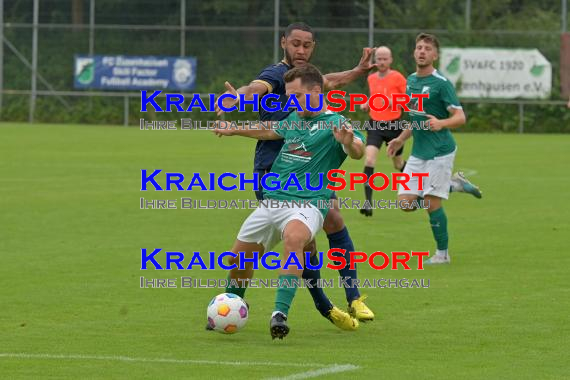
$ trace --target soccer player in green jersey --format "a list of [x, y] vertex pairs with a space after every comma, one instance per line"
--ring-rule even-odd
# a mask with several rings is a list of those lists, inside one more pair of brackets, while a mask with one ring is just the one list
[[[456, 145], [451, 130], [465, 124], [466, 118], [452, 84], [434, 68], [433, 63], [438, 58], [439, 42], [434, 35], [422, 33], [417, 36], [414, 54], [417, 71], [407, 78], [407, 94], [429, 94], [429, 98], [423, 99], [423, 111], [418, 110], [416, 97], [409, 105], [409, 120], [419, 125], [423, 122], [427, 122], [430, 130], [418, 129], [407, 129], [397, 138], [391, 141], [388, 146], [388, 155], [393, 156], [401, 148], [409, 137], [413, 135], [413, 143], [411, 155], [403, 173], [430, 173], [423, 181], [423, 190], [419, 189], [418, 177], [413, 177], [408, 183], [409, 191], [400, 184], [398, 200], [410, 203], [422, 197], [427, 206], [433, 235], [437, 244], [436, 253], [424, 263], [429, 264], [449, 264], [447, 218], [441, 201], [448, 198], [450, 190], [468, 192], [480, 199], [481, 195], [477, 187], [472, 184], [461, 173], [451, 176], [456, 152]], [[405, 211], [414, 211], [414, 208], [401, 208]]]
[[[311, 94], [309, 105], [314, 109], [319, 106], [319, 96], [323, 91], [324, 86], [322, 74], [311, 63], [288, 70], [284, 75], [286, 94], [295, 96], [303, 111], [291, 112], [280, 124], [281, 128], [275, 129], [257, 124], [251, 126], [247, 129], [228, 129], [229, 122], [219, 121], [215, 133], [220, 136], [238, 135], [263, 140], [284, 140], [284, 144], [272, 166], [272, 172], [279, 175], [279, 190], [264, 190], [264, 200], [291, 201], [310, 201], [310, 207], [298, 207], [291, 205], [273, 208], [261, 205], [243, 223], [231, 251], [232, 253], [245, 252], [245, 257], [252, 258], [255, 251], [260, 254], [271, 250], [282, 238], [284, 242], [284, 249], [279, 276], [279, 286], [276, 293], [275, 306], [270, 322], [270, 332], [273, 339], [285, 337], [289, 331], [287, 320], [289, 312], [303, 269], [293, 265], [284, 270], [283, 265], [288, 261], [290, 255], [296, 255], [302, 267], [306, 261], [302, 253], [305, 246], [314, 240], [316, 234], [322, 228], [328, 209], [320, 207], [331, 198], [332, 191], [326, 188], [330, 182], [324, 174], [320, 190], [309, 190], [308, 187], [319, 188], [319, 174], [339, 168], [347, 156], [358, 160], [364, 155], [364, 137], [359, 131], [353, 130], [344, 118], [339, 114], [326, 110], [326, 103], [320, 111], [308, 111], [305, 94]], [[253, 274], [253, 262], [244, 262], [245, 270], [231, 269], [230, 279], [238, 280], [251, 278]], [[301, 188], [294, 186], [284, 189], [286, 183], [293, 173], [299, 181]], [[228, 290], [243, 297], [246, 287], [235, 287]], [[239, 257], [229, 261], [239, 265]], [[323, 125], [333, 125], [337, 128], [322, 128]], [[307, 183], [306, 173], [310, 173], [310, 183]], [[290, 128], [291, 125], [301, 125], [301, 128]]]
[[[286, 104], [284, 75], [289, 69], [302, 66], [311, 60], [316, 44], [315, 31], [306, 23], [293, 23], [287, 27], [281, 39], [281, 44], [284, 54], [284, 59], [278, 63], [267, 67], [248, 85], [235, 89], [226, 82], [227, 94], [237, 95], [244, 94], [246, 100], [252, 100], [254, 95], [274, 94], [279, 96], [279, 100], [272, 102], [281, 106], [279, 110], [271, 112], [260, 107], [259, 116], [261, 121], [282, 121], [291, 113], [281, 108]], [[365, 303], [366, 296], [360, 294], [358, 287], [353, 281], [357, 279], [357, 269], [348, 265], [338, 270], [339, 275], [350, 285], [344, 287], [348, 308], [348, 313], [333, 305], [322, 288], [317, 285], [321, 276], [320, 270], [305, 269], [303, 278], [309, 280], [314, 286], [308, 289], [318, 311], [336, 326], [344, 330], [353, 330], [358, 325], [354, 318], [363, 321], [372, 321], [375, 315]], [[323, 225], [331, 249], [336, 248], [346, 252], [355, 251], [354, 244], [341, 214], [335, 194], [333, 193], [333, 207], [327, 215]], [[370, 62], [372, 48], [364, 48], [359, 63], [354, 69], [341, 72], [324, 74], [324, 87], [329, 90], [340, 87], [353, 81], [368, 72], [372, 66]], [[254, 164], [254, 174], [260, 178], [271, 171], [271, 167], [283, 145], [283, 140], [258, 140], [255, 151]], [[227, 108], [238, 103], [238, 99], [225, 98], [224, 104]], [[262, 200], [264, 195], [261, 188], [255, 192], [257, 200]], [[304, 251], [318, 251], [313, 241], [310, 246], [305, 247]], [[312, 265], [318, 264], [317, 257], [312, 257]], [[218, 109], [219, 116], [222, 111]], [[206, 329], [210, 328], [208, 323]]]

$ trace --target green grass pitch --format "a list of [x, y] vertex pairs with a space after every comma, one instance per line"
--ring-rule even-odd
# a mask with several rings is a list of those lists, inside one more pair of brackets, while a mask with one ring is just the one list
[[[246, 296], [252, 308], [246, 329], [232, 336], [204, 331], [206, 303], [221, 289], [139, 289], [139, 275], [151, 278], [177, 278], [186, 275], [202, 278], [226, 278], [224, 271], [140, 271], [140, 248], [160, 248], [185, 252], [229, 249], [248, 210], [139, 210], [139, 196], [154, 199], [177, 199], [184, 196], [205, 199], [252, 198], [252, 192], [139, 192], [141, 168], [178, 172], [251, 172], [254, 141], [237, 137], [218, 139], [208, 131], [144, 131], [125, 127], [1, 124], [0, 137], [0, 378], [126, 378], [149, 379], [197, 378], [216, 379], [288, 378], [371, 379], [558, 379], [569, 378], [569, 256], [570, 208], [568, 204], [570, 135], [456, 134], [459, 147], [455, 168], [475, 172], [470, 178], [482, 187], [485, 196], [481, 201], [464, 194], [453, 194], [445, 206], [449, 221], [451, 265], [410, 271], [376, 271], [360, 265], [360, 278], [407, 278], [430, 279], [430, 289], [365, 289], [369, 304], [378, 317], [352, 334], [338, 330], [315, 311], [307, 291], [300, 288], [290, 313], [291, 334], [283, 341], [271, 341], [267, 322], [273, 307], [274, 289], [249, 289]], [[376, 210], [373, 218], [363, 218], [356, 209], [342, 211], [358, 251], [434, 250], [434, 245], [425, 211], [407, 215], [398, 210]], [[346, 308], [343, 289], [326, 290], [338, 307]], [[363, 162], [346, 161], [344, 169], [361, 172]], [[362, 199], [362, 189], [341, 192], [340, 196]], [[377, 171], [390, 171], [386, 157], [381, 153]], [[272, 278], [276, 274], [265, 270], [256, 273], [257, 278]], [[317, 241], [321, 249], [329, 248], [322, 232]], [[374, 195], [395, 200], [394, 191]], [[325, 269], [324, 278], [337, 278], [337, 273]]]

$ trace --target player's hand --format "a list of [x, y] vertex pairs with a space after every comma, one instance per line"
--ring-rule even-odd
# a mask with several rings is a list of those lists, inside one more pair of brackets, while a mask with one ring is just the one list
[[[222, 103], [224, 107], [229, 108], [239, 103], [239, 96], [237, 92], [233, 86], [228, 82], [226, 81], [224, 85], [227, 91], [223, 94], [231, 94], [237, 97], [236, 98], [235, 100], [228, 97], [223, 100]], [[217, 99], [216, 101], [215, 110], [217, 114], [217, 116], [221, 116], [224, 112], [218, 105]]]
[[351, 145], [354, 139], [354, 134], [353, 130], [351, 126], [345, 126], [347, 127], [339, 128], [337, 127], [333, 128], [333, 133], [335, 138], [340, 144], [345, 145]]
[[234, 130], [230, 129], [229, 130], [230, 122], [221, 120], [216, 120], [215, 123], [213, 133], [219, 137], [226, 136], [231, 136], [233, 135], [233, 131]]
[[429, 115], [426, 115], [429, 120], [428, 119], [428, 124], [431, 130], [435, 132], [442, 130], [445, 127], [444, 122], [443, 120], [440, 120], [435, 117], [436, 116], [431, 115], [427, 114]]
[[367, 112], [369, 111], [369, 104], [367, 103], [363, 104], [361, 104], [360, 107], [362, 111]]
[[371, 57], [374, 50], [373, 48], [363, 48], [363, 53], [361, 57], [360, 61], [357, 67], [356, 68], [361, 71], [365, 71], [367, 72], [375, 66], [371, 61]]
[[387, 148], [387, 155], [390, 157], [394, 157], [399, 150], [403, 147], [404, 143], [405, 142], [398, 138], [394, 139], [393, 139], [388, 143]]

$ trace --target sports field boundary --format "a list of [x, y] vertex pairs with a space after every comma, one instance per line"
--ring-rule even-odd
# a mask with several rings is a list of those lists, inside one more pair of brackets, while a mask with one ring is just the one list
[[150, 363], [186, 364], [199, 365], [215, 365], [238, 366], [257, 366], [261, 367], [265, 366], [282, 367], [309, 368], [319, 368], [315, 370], [311, 370], [278, 378], [271, 378], [271, 380], [287, 380], [312, 378], [331, 374], [355, 370], [361, 367], [350, 364], [325, 363], [302, 363], [280, 362], [262, 362], [240, 361], [222, 361], [210, 360], [188, 359], [162, 358], [146, 358], [112, 355], [63, 354], [31, 353], [0, 353], [0, 359], [34, 359], [57, 360], [83, 360], [106, 361]]

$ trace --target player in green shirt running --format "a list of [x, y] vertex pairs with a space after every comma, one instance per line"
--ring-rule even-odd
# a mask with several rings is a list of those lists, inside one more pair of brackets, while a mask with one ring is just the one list
[[[400, 136], [388, 143], [388, 155], [393, 156], [404, 144], [407, 139], [413, 135], [413, 143], [411, 155], [403, 172], [408, 174], [422, 172], [430, 174], [423, 182], [423, 190], [419, 189], [418, 177], [413, 177], [408, 183], [409, 191], [400, 185], [398, 199], [409, 203], [423, 197], [428, 209], [432, 231], [437, 244], [436, 254], [426, 261], [426, 264], [441, 264], [450, 263], [450, 257], [448, 253], [448, 241], [447, 218], [442, 205], [442, 199], [448, 199], [450, 190], [470, 193], [480, 199], [481, 194], [476, 186], [472, 185], [461, 173], [451, 176], [456, 152], [456, 144], [450, 130], [465, 125], [466, 118], [452, 84], [434, 68], [433, 63], [438, 57], [439, 43], [436, 37], [430, 34], [421, 33], [417, 36], [414, 57], [416, 61], [416, 73], [410, 75], [407, 80], [407, 94], [429, 94], [429, 98], [423, 100], [423, 111], [418, 110], [416, 97], [408, 104], [410, 121], [421, 125], [421, 122], [427, 122], [431, 130], [417, 129], [405, 129]], [[415, 211], [411, 207], [401, 209], [407, 211]]]
[[[280, 189], [274, 191], [264, 190], [264, 198], [283, 201], [312, 201], [308, 207], [294, 207], [290, 206], [274, 208], [261, 206], [252, 213], [242, 225], [231, 252], [237, 253], [243, 251], [246, 257], [253, 257], [253, 252], [269, 252], [282, 238], [284, 242], [284, 254], [282, 258], [274, 310], [270, 322], [270, 331], [272, 338], [282, 338], [288, 334], [287, 318], [297, 287], [297, 280], [300, 280], [303, 269], [293, 265], [284, 270], [283, 265], [291, 255], [297, 256], [300, 263], [304, 266], [303, 248], [314, 239], [318, 231], [322, 228], [327, 209], [319, 210], [316, 206], [318, 200], [326, 201], [330, 199], [331, 191], [325, 188], [330, 182], [324, 174], [322, 190], [311, 191], [307, 188], [306, 173], [310, 174], [311, 186], [316, 186], [318, 175], [340, 167], [347, 156], [359, 160], [364, 154], [364, 137], [359, 131], [353, 130], [341, 115], [326, 110], [326, 103], [321, 111], [313, 112], [307, 110], [305, 94], [311, 94], [310, 105], [314, 108], [319, 105], [318, 95], [323, 93], [323, 77], [313, 65], [308, 64], [288, 70], [284, 77], [287, 96], [294, 95], [303, 111], [293, 112], [279, 124], [283, 127], [278, 129], [262, 128], [257, 124], [247, 129], [227, 129], [229, 122], [219, 121], [215, 133], [219, 136], [229, 136], [236, 135], [255, 138], [261, 140], [271, 140], [284, 139], [284, 144], [272, 167], [272, 172], [279, 175]], [[253, 263], [245, 262], [245, 270], [231, 269], [230, 279], [250, 279], [253, 274]], [[302, 190], [294, 186], [288, 190], [282, 189], [292, 173], [298, 178]], [[308, 123], [306, 128], [286, 128], [283, 122], [291, 123], [295, 121]], [[246, 287], [235, 287], [229, 291], [243, 297]], [[345, 128], [326, 128], [321, 126], [331, 122], [338, 127], [344, 124]], [[229, 263], [239, 264], [239, 257]]]

